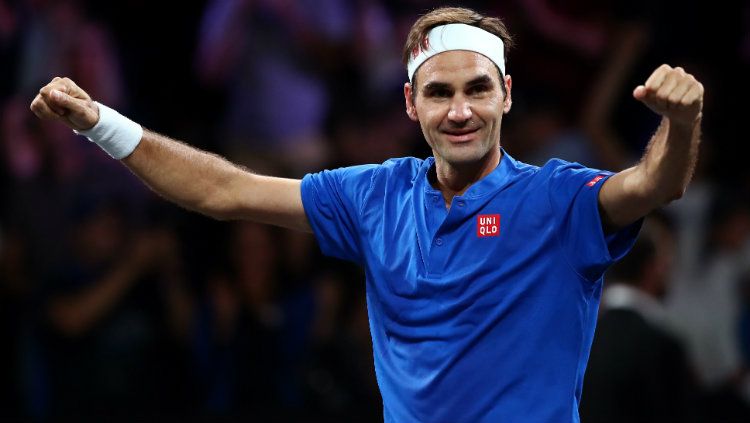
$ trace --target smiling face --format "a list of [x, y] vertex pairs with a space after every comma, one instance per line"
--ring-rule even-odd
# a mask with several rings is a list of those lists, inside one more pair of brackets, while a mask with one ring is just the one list
[[[424, 135], [434, 154], [438, 173], [443, 168], [458, 170], [464, 169], [479, 170], [483, 176], [491, 172], [499, 162], [500, 156], [499, 144], [502, 116], [510, 110], [511, 103], [510, 98], [511, 82], [510, 75], [501, 81], [497, 68], [491, 60], [475, 52], [457, 50], [440, 53], [426, 61], [417, 71], [414, 78], [417, 84], [414, 88], [408, 82], [404, 88], [407, 112], [411, 119], [420, 123]], [[505, 95], [501, 84], [505, 85]]]

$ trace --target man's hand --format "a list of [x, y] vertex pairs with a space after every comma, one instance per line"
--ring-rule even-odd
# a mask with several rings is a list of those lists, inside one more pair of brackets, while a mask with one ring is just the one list
[[99, 111], [97, 106], [86, 92], [77, 86], [73, 81], [68, 78], [55, 77], [51, 82], [41, 89], [31, 104], [30, 108], [39, 118], [49, 120], [58, 120], [74, 130], [87, 130], [94, 126], [99, 120]]
[[688, 125], [692, 126], [701, 115], [703, 103], [704, 86], [690, 74], [680, 67], [673, 68], [665, 64], [655, 70], [644, 84], [635, 88], [632, 95], [658, 114], [668, 119], [671, 123], [679, 125]]
[[697, 158], [700, 134], [704, 89], [703, 85], [680, 67], [673, 68], [663, 64], [653, 72], [644, 85], [638, 86], [633, 92], [634, 97], [663, 117], [662, 122], [646, 148], [644, 155], [639, 163], [614, 175], [605, 182], [599, 194], [599, 202], [603, 226], [609, 232], [622, 228], [660, 207], [682, 196], [693, 174]]

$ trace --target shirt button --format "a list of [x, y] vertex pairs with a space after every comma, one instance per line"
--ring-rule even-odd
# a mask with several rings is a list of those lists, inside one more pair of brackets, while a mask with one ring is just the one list
[[465, 202], [463, 201], [458, 201], [457, 204], [459, 207], [463, 207], [465, 206]]
[[436, 203], [440, 200], [439, 199], [438, 196], [433, 196], [433, 202]]
[[443, 241], [442, 238], [437, 238], [435, 241], [436, 245], [440, 246], [443, 245]]

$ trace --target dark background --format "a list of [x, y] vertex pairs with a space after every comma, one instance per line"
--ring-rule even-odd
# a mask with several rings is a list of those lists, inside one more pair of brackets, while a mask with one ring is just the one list
[[[307, 172], [407, 155], [430, 156], [419, 129], [404, 113], [402, 89], [407, 76], [400, 59], [402, 44], [415, 17], [443, 3], [414, 0], [229, 0], [168, 2], [146, 1], [0, 0], [0, 345], [0, 421], [178, 421], [382, 421], [381, 400], [375, 384], [362, 275], [358, 268], [322, 257], [312, 237], [249, 223], [219, 222], [174, 207], [146, 190], [124, 167], [59, 124], [39, 122], [27, 108], [39, 88], [56, 76], [68, 76], [96, 98], [149, 128], [218, 154], [260, 173], [299, 178]], [[689, 279], [705, 289], [704, 301], [728, 313], [711, 314], [701, 323], [722, 332], [734, 357], [715, 364], [724, 371], [701, 371], [712, 359], [688, 360], [696, 383], [691, 394], [701, 406], [696, 418], [712, 422], [722, 410], [742, 422], [750, 396], [745, 367], [750, 361], [747, 281], [750, 173], [745, 163], [750, 65], [750, 2], [538, 0], [460, 2], [504, 20], [518, 43], [506, 66], [513, 79], [513, 109], [504, 121], [502, 145], [513, 157], [539, 165], [552, 156], [616, 171], [636, 163], [660, 119], [632, 98], [632, 90], [662, 63], [684, 67], [705, 85], [703, 140], [695, 182], [684, 198], [665, 212], [675, 251], [667, 277], [670, 288], [659, 298], [677, 321], [686, 304], [675, 288]], [[704, 338], [690, 336], [692, 327], [682, 319], [683, 345], [690, 358]], [[710, 271], [717, 262], [731, 262], [731, 272]], [[704, 314], [700, 301], [693, 313]]]

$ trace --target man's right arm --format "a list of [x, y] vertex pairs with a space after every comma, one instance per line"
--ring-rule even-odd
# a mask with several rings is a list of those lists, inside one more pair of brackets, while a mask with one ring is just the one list
[[157, 193], [182, 206], [221, 220], [246, 219], [311, 232], [302, 204], [299, 180], [271, 177], [254, 174], [217, 155], [205, 152], [151, 131], [145, 130], [141, 141], [132, 154], [123, 159], [123, 163]]
[[[301, 181], [258, 175], [231, 163], [218, 155], [199, 150], [186, 144], [145, 129], [140, 141], [132, 152], [121, 160], [124, 164], [158, 194], [184, 207], [218, 219], [246, 219], [311, 232], [304, 210], [300, 190]], [[94, 126], [99, 120], [99, 109], [87, 94], [67, 78], [56, 78], [42, 89], [31, 104], [31, 110], [42, 119], [57, 120], [76, 130], [85, 130]]]

